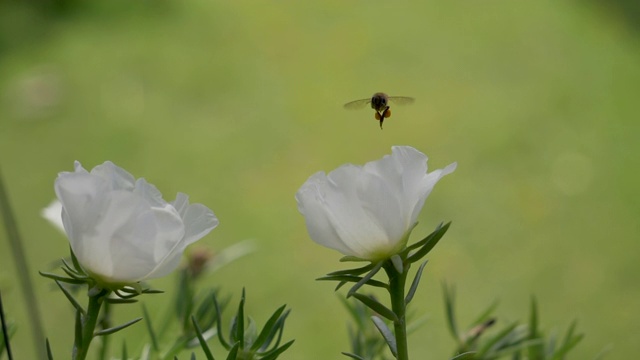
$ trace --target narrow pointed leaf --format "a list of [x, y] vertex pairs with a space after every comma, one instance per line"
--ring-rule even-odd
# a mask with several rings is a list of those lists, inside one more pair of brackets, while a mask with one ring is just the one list
[[143, 317], [144, 317], [147, 330], [149, 334], [151, 340], [151, 344], [153, 349], [155, 352], [159, 352], [159, 346], [156, 335], [151, 322], [151, 318], [145, 305], [143, 303], [142, 305]]
[[122, 350], [122, 354], [121, 356], [122, 360], [127, 360], [128, 358], [128, 356], [126, 342], [123, 341]]
[[445, 308], [447, 320], [448, 327], [452, 335], [459, 345], [461, 345], [462, 341], [459, 334], [457, 324], [455, 317], [455, 289], [453, 286], [449, 287], [444, 281], [442, 284], [445, 304]]
[[[353, 282], [357, 283], [363, 280], [363, 278], [358, 276], [350, 275], [333, 275], [327, 276], [315, 279], [318, 281], [332, 281], [349, 282]], [[388, 289], [388, 285], [380, 281], [369, 279], [365, 284], [376, 287]]]
[[[529, 340], [535, 340], [541, 337], [539, 333], [538, 324], [538, 315], [537, 302], [535, 296], [531, 296], [531, 304], [529, 326]], [[528, 348], [529, 354], [529, 358], [533, 360], [543, 359], [543, 347], [540, 343], [540, 345], [533, 345]]]
[[273, 350], [265, 354], [266, 355], [261, 358], [261, 360], [274, 360], [281, 354], [285, 351], [293, 344], [295, 340], [291, 340], [285, 344], [280, 347]]
[[194, 326], [199, 343], [204, 352], [207, 359], [208, 360], [215, 360], [208, 346], [200, 328], [194, 316], [191, 316], [191, 320]]
[[274, 337], [278, 336], [277, 337], [274, 344], [273, 343], [273, 348], [277, 348], [280, 344], [282, 336], [284, 330], [285, 322], [291, 310], [286, 310], [277, 320], [276, 324], [274, 325], [273, 330], [267, 337], [263, 346], [258, 351], [266, 351], [266, 349], [273, 341]]
[[86, 273], [80, 264], [71, 247], [69, 247], [70, 255], [74, 267], [78, 272], [86, 274]]
[[264, 326], [256, 339], [252, 345], [250, 350], [254, 351], [262, 347], [262, 346], [267, 340], [269, 335], [272, 331], [276, 325], [278, 320], [285, 309], [287, 305], [283, 305], [276, 310], [268, 320]]
[[390, 309], [386, 307], [382, 304], [373, 298], [372, 297], [357, 293], [353, 294], [353, 296], [360, 301], [365, 305], [380, 315], [394, 322], [398, 322], [399, 320], [396, 314]]
[[497, 307], [499, 302], [496, 300], [484, 311], [477, 317], [475, 321], [471, 323], [471, 326], [475, 326], [480, 324], [483, 323], [489, 319]]
[[113, 298], [109, 298], [105, 299], [105, 301], [110, 304], [129, 304], [136, 303], [139, 301], [136, 299], [131, 299]]
[[405, 299], [405, 303], [406, 305], [410, 303], [414, 296], [416, 291], [424, 269], [428, 261], [428, 260], [421, 264], [416, 273], [413, 280], [407, 295]]
[[350, 289], [347, 295], [347, 297], [349, 297], [356, 293], [357, 290], [370, 280], [371, 280], [374, 275], [380, 270], [384, 263], [384, 261], [380, 261], [371, 269], [369, 273], [368, 273], [357, 283]]
[[327, 276], [338, 275], [359, 275], [364, 273], [370, 270], [374, 267], [375, 267], [375, 263], [371, 263], [367, 265], [359, 268], [357, 268], [335, 271], [327, 274]]
[[554, 355], [552, 359], [555, 360], [559, 360], [564, 359], [565, 355], [572, 349], [580, 343], [584, 337], [584, 334], [578, 334], [571, 338], [571, 340], [563, 344], [563, 345]]
[[70, 270], [63, 267], [61, 268], [69, 277], [69, 278], [86, 283], [88, 278], [87, 276], [82, 275], [78, 275]]
[[511, 332], [518, 326], [517, 321], [508, 326], [497, 334], [484, 343], [482, 345], [478, 350], [477, 355], [478, 353], [478, 358], [482, 358], [486, 354], [500, 341], [510, 335]]
[[83, 284], [87, 282], [85, 281], [84, 281], [76, 279], [64, 277], [56, 274], [44, 272], [39, 271], [39, 274], [44, 277], [62, 282], [74, 284]]
[[94, 336], [98, 336], [109, 335], [128, 327], [138, 322], [144, 318], [140, 317], [139, 317], [121, 325], [115, 327], [107, 328], [109, 329], [104, 329], [95, 333]]
[[476, 358], [476, 352], [466, 352], [457, 355], [450, 359], [453, 360], [471, 360]]
[[341, 354], [342, 354], [353, 359], [360, 360], [366, 360], [366, 359], [360, 356], [350, 353], [345, 352], [341, 352]]
[[46, 338], [45, 346], [46, 348], [47, 359], [50, 360], [54, 360], [54, 358], [52, 354], [52, 349], [51, 351], [50, 343], [48, 338]]
[[228, 342], [224, 339], [224, 334], [223, 336], [222, 328], [221, 311], [220, 306], [217, 300], [217, 295], [216, 297], [215, 292], [212, 296], [213, 303], [216, 310], [216, 322], [218, 338], [220, 342], [223, 346], [225, 349], [229, 350], [231, 347]]
[[570, 325], [568, 329], [563, 342], [563, 346], [568, 343], [570, 342], [573, 337], [573, 335], [577, 326], [577, 322], [575, 319]]
[[237, 355], [239, 350], [239, 346], [240, 346], [239, 342], [236, 342], [231, 348], [229, 353], [226, 359], [229, 360], [235, 360], [237, 359]]
[[436, 245], [446, 232], [450, 226], [451, 222], [449, 222], [439, 229], [434, 232], [425, 239], [424, 245], [420, 248], [414, 253], [407, 258], [408, 263], [413, 263], [419, 260], [428, 254]]
[[337, 286], [334, 288], [334, 292], [338, 290], [347, 283], [346, 281], [343, 281], [339, 282]]
[[[437, 225], [433, 232], [431, 233], [421, 240], [407, 247], [403, 252], [403, 253], [407, 254], [411, 251], [421, 247], [428, 241], [429, 237], [433, 236], [435, 233], [439, 232], [442, 228], [444, 223], [442, 221], [441, 223]], [[417, 227], [417, 222], [416, 225]]]
[[242, 296], [239, 305], [236, 317], [235, 318], [235, 340], [239, 342], [239, 347], [244, 349], [244, 314], [245, 294], [245, 290], [243, 287]]
[[395, 336], [392, 331], [391, 331], [383, 320], [376, 316], [372, 316], [371, 318], [374, 324], [379, 331], [381, 333], [394, 357], [397, 357], [397, 344]]

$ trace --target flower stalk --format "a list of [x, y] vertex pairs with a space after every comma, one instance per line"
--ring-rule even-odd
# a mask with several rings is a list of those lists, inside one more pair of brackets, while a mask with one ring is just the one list
[[407, 274], [410, 264], [403, 265], [402, 273], [399, 273], [391, 260], [387, 260], [384, 266], [385, 271], [389, 279], [389, 292], [391, 300], [392, 310], [396, 314], [397, 320], [394, 321], [394, 331], [396, 343], [396, 349], [397, 353], [396, 358], [399, 360], [409, 360], [406, 321], [406, 312], [405, 289]]
[[90, 344], [94, 337], [95, 329], [98, 321], [100, 310], [107, 296], [109, 295], [110, 291], [96, 286], [89, 290], [89, 304], [85, 315], [80, 315], [80, 331], [76, 333], [76, 338], [74, 341], [73, 353], [72, 360], [84, 360], [87, 356]]

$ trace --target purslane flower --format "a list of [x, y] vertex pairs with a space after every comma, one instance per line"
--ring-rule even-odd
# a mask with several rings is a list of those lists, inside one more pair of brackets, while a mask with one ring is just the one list
[[372, 261], [385, 259], [401, 251], [405, 247], [410, 233], [414, 226], [426, 199], [437, 182], [444, 176], [454, 171], [457, 165], [453, 163], [444, 168], [427, 173], [427, 156], [412, 147], [406, 146], [393, 146], [392, 154], [360, 166], [349, 164], [343, 165], [329, 173], [319, 172], [311, 176], [302, 186], [296, 194], [299, 212], [304, 216], [308, 232], [312, 240], [319, 244], [336, 250], [345, 255]]
[[54, 199], [49, 205], [41, 210], [41, 216], [44, 218], [57, 229], [64, 233], [65, 233], [64, 226], [62, 222], [62, 216], [61, 218], [62, 209], [62, 205], [58, 199]]
[[108, 161], [88, 172], [76, 160], [74, 172], [61, 172], [55, 182], [55, 192], [62, 205], [62, 221], [72, 249], [79, 262], [88, 273], [102, 284], [124, 284], [165, 276], [176, 268], [186, 247], [204, 236], [218, 225], [218, 220], [210, 209], [201, 204], [189, 204], [187, 195], [179, 192], [174, 202], [166, 202], [157, 188], [142, 178], [136, 180], [130, 173]]

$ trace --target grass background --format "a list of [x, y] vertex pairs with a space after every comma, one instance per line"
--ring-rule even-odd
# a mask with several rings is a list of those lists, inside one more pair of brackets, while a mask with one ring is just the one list
[[[320, 1], [188, 1], [67, 3], [64, 7], [45, 11], [7, 2], [0, 3], [0, 163], [22, 231], [46, 329], [58, 357], [69, 354], [73, 331], [71, 307], [37, 272], [67, 254], [67, 241], [38, 215], [54, 196], [52, 184], [58, 172], [71, 170], [75, 159], [88, 168], [109, 160], [152, 182], [170, 199], [179, 190], [213, 209], [222, 224], [200, 243], [217, 250], [245, 239], [255, 239], [259, 251], [206, 278], [238, 300], [242, 286], [248, 288], [248, 311], [261, 324], [283, 302], [294, 308], [284, 335], [297, 341], [282, 359], [333, 359], [347, 349], [345, 312], [329, 285], [313, 279], [339, 267], [339, 254], [311, 243], [293, 197], [299, 186], [317, 170], [329, 171], [346, 162], [361, 164], [389, 153], [391, 145], [411, 145], [428, 154], [432, 170], [457, 160], [459, 169], [439, 183], [427, 202], [414, 236], [426, 235], [440, 221], [453, 220], [452, 229], [434, 251], [413, 306], [416, 313], [428, 315], [428, 322], [410, 337], [411, 352], [418, 358], [446, 359], [454, 347], [444, 327], [441, 279], [457, 284], [460, 318], [470, 321], [493, 300], [499, 299], [499, 323], [526, 319], [530, 294], [538, 296], [543, 330], [564, 330], [575, 317], [587, 336], [570, 358], [591, 359], [604, 348], [611, 348], [608, 359], [628, 358], [640, 350], [639, 221], [640, 39], [633, 5], [617, 8], [614, 2], [492, 1], [371, 2], [334, 0]], [[15, 358], [33, 358], [26, 315], [4, 231], [0, 236], [0, 287], [8, 314], [20, 326], [13, 341]], [[378, 92], [416, 97], [415, 105], [395, 109], [381, 132], [370, 111], [346, 112], [341, 104]], [[140, 324], [116, 338], [115, 345], [127, 338], [130, 352], [147, 339]], [[171, 295], [146, 300], [154, 314], [162, 313]], [[120, 321], [139, 315], [139, 306], [119, 309]], [[156, 288], [172, 289], [172, 277], [152, 282]]]

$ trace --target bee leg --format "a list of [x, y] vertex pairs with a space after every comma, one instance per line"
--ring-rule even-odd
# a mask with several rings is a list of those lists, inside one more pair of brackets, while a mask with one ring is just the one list
[[383, 117], [385, 118], [389, 118], [391, 115], [390, 107], [388, 105], [383, 113]]
[[376, 111], [375, 115], [375, 119], [379, 121], [380, 121], [381, 117], [381, 114]]

